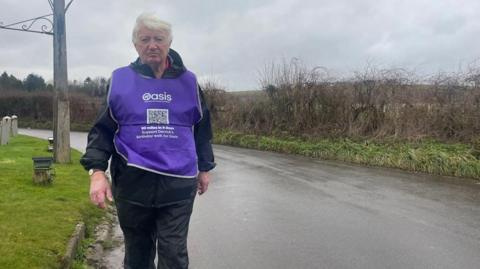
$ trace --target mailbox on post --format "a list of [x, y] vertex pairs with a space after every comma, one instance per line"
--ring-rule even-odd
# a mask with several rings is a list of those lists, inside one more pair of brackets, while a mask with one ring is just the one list
[[33, 181], [35, 184], [44, 185], [52, 184], [55, 174], [53, 167], [52, 168], [53, 162], [53, 157], [32, 157], [34, 169], [33, 174]]

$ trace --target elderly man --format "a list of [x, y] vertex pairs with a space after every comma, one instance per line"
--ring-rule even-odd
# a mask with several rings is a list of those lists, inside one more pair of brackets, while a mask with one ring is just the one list
[[[196, 193], [202, 194], [207, 191], [209, 180], [209, 172], [215, 165], [210, 141], [212, 137], [209, 114], [195, 76], [185, 68], [179, 55], [170, 48], [172, 40], [171, 26], [154, 15], [145, 13], [137, 18], [132, 37], [133, 43], [140, 58], [128, 66], [116, 69], [112, 74], [106, 108], [97, 120], [89, 133], [87, 149], [81, 160], [82, 164], [89, 173], [91, 182], [90, 189], [90, 200], [103, 209], [107, 200], [115, 199], [119, 220], [125, 239], [125, 249], [124, 268], [153, 268], [156, 249], [158, 256], [158, 268], [188, 268], [187, 239], [189, 221]], [[113, 195], [105, 173], [110, 156]]]

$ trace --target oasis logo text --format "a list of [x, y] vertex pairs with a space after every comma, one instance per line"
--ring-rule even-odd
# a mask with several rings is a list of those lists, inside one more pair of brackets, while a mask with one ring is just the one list
[[172, 96], [169, 94], [165, 92], [163, 93], [148, 93], [148, 92], [143, 94], [142, 99], [146, 102], [163, 102], [170, 103], [172, 100]]

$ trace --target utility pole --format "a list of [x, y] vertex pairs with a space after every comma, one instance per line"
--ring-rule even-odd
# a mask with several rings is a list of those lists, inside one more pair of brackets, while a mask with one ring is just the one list
[[53, 119], [54, 129], [53, 127], [54, 137], [54, 158], [57, 163], [67, 163], [71, 162], [70, 155], [70, 108], [68, 94], [67, 58], [66, 51], [66, 36], [65, 13], [65, 0], [54, 0], [53, 6], [54, 16], [54, 36], [53, 40], [54, 60], [54, 91], [55, 95], [54, 100]]
[[[31, 19], [4, 25], [0, 21], [0, 29], [11, 30], [53, 35], [54, 75], [53, 125], [54, 141], [54, 158], [56, 163], [67, 163], [71, 162], [70, 151], [70, 109], [68, 93], [67, 58], [65, 14], [73, 0], [71, 0], [65, 7], [65, 0], [48, 0], [53, 13], [41, 16]], [[39, 30], [32, 29], [35, 24], [41, 21], [43, 22]], [[53, 22], [49, 17], [53, 16]]]

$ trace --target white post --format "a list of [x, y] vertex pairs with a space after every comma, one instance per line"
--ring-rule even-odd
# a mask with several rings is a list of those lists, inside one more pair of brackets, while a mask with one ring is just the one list
[[7, 127], [6, 133], [7, 131], [7, 143], [9, 142], [11, 135], [11, 125], [12, 125], [11, 121], [11, 117], [7, 116], [6, 115], [7, 124], [6, 129]]
[[1, 145], [5, 145], [8, 144], [9, 137], [10, 131], [9, 120], [11, 119], [8, 117], [3, 117], [2, 119], [2, 123], [0, 139], [0, 143]]
[[4, 137], [3, 133], [4, 125], [5, 125], [2, 118], [1, 120], [0, 118], [0, 145], [3, 145], [7, 143], [4, 141]]
[[16, 115], [12, 115], [11, 120], [11, 135], [12, 137], [18, 135], [18, 117]]

